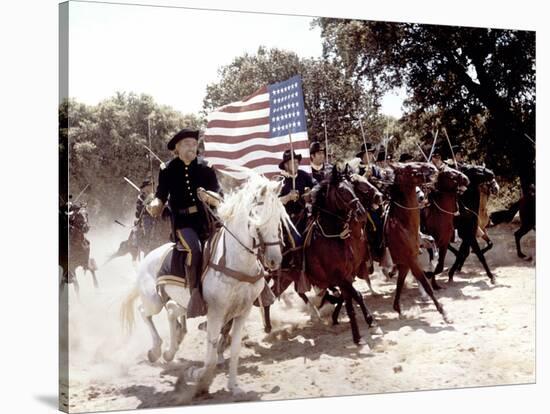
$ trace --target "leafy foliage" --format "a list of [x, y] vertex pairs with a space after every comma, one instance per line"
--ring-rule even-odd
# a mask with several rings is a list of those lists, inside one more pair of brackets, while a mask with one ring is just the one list
[[[69, 99], [60, 106], [60, 120], [66, 120], [66, 127], [61, 123], [60, 136], [68, 136], [70, 171], [70, 191], [75, 197], [88, 183], [90, 185], [81, 199], [88, 201], [92, 211], [109, 210], [119, 217], [134, 208], [137, 192], [122, 179], [127, 177], [139, 186], [143, 179], [150, 176], [149, 154], [143, 145], [148, 145], [148, 118], [150, 123], [151, 148], [165, 162], [173, 157], [165, 146], [167, 142], [175, 132], [184, 127], [200, 128], [203, 122], [202, 118], [191, 114], [183, 115], [169, 107], [156, 104], [150, 96], [132, 94], [119, 93], [95, 106], [88, 106]], [[159, 162], [153, 158], [153, 178], [158, 178]]]
[[[409, 96], [406, 105], [408, 109], [407, 125], [412, 126], [421, 123], [428, 113], [440, 127], [445, 127], [454, 143], [466, 143], [474, 150], [472, 157], [486, 157], [487, 162], [499, 175], [519, 174], [523, 183], [534, 180], [533, 172], [534, 150], [525, 136], [535, 138], [535, 32], [484, 28], [474, 28], [320, 18], [314, 22], [321, 27], [324, 43], [324, 57], [342, 67], [349, 76], [364, 87], [377, 102], [385, 91], [405, 85]], [[422, 130], [417, 135], [425, 136]]]

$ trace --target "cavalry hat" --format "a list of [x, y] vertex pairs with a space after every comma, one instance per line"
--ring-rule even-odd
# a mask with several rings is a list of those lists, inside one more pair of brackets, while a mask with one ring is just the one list
[[454, 145], [452, 148], [455, 154], [460, 152], [460, 153], [464, 154], [465, 153], [464, 148], [460, 145]]
[[311, 156], [318, 152], [324, 152], [326, 151], [324, 147], [322, 146], [320, 142], [316, 141], [315, 141], [311, 143], [309, 148], [310, 156]]
[[440, 157], [443, 157], [443, 152], [442, 148], [438, 145], [436, 146], [435, 146], [432, 153], [432, 157], [436, 155]]
[[176, 146], [177, 143], [181, 140], [187, 138], [192, 138], [198, 140], [199, 136], [199, 132], [198, 130], [188, 129], [182, 129], [172, 137], [167, 146], [170, 151], [174, 150]]
[[356, 152], [356, 157], [361, 158], [362, 158], [366, 151], [367, 152], [374, 152], [374, 148], [372, 144], [370, 143], [366, 143], [366, 145], [364, 144], [361, 145], [360, 150], [357, 154]]
[[[284, 165], [287, 161], [291, 160], [291, 152], [290, 150], [286, 150], [283, 154], [283, 158], [282, 160], [279, 164], [279, 169], [284, 170]], [[302, 155], [295, 152], [294, 153], [294, 159], [298, 160], [298, 162], [300, 162], [302, 158]]]
[[376, 161], [379, 162], [385, 161], [387, 156], [386, 152], [384, 148], [380, 148], [379, 153], [378, 153]]
[[411, 154], [407, 153], [403, 153], [400, 155], [399, 162], [401, 163], [410, 161], [414, 159], [414, 158]]

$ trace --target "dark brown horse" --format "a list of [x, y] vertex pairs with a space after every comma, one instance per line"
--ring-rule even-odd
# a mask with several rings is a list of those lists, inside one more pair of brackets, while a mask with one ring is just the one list
[[322, 183], [316, 190], [313, 196], [313, 206], [315, 217], [314, 233], [310, 244], [305, 247], [306, 275], [312, 284], [322, 289], [333, 287], [339, 288], [342, 293], [351, 327], [353, 341], [357, 344], [364, 343], [358, 329], [353, 302], [357, 302], [369, 327], [373, 325], [373, 318], [366, 306], [361, 295], [353, 286], [353, 281], [356, 275], [361, 272], [368, 272], [364, 264], [368, 259], [368, 246], [364, 229], [367, 213], [356, 194], [352, 184], [334, 167], [330, 179]]
[[433, 183], [437, 176], [437, 170], [433, 165], [426, 163], [415, 162], [404, 164], [394, 164], [395, 181], [390, 191], [390, 201], [388, 213], [384, 227], [385, 239], [393, 261], [397, 266], [399, 272], [393, 308], [401, 316], [400, 298], [404, 283], [409, 270], [433, 301], [437, 309], [441, 314], [445, 321], [449, 322], [443, 307], [435, 297], [432, 288], [425, 275], [418, 261], [420, 245], [419, 235], [420, 225], [420, 209], [416, 194], [416, 187]]
[[[352, 284], [355, 275], [368, 277], [368, 267], [369, 253], [364, 230], [366, 212], [355, 191], [355, 187], [375, 198], [380, 194], [368, 183], [358, 180], [353, 184], [346, 179], [346, 171], [340, 172], [334, 167], [329, 177], [313, 190], [313, 225], [311, 241], [305, 247], [305, 275], [311, 284], [323, 290], [330, 289], [334, 291], [340, 290], [343, 299], [331, 297], [337, 306], [333, 314], [333, 322], [337, 323], [337, 318], [342, 302], [345, 302], [352, 330], [352, 338], [357, 345], [363, 343], [358, 328], [353, 305], [353, 299], [358, 303], [368, 324], [372, 327], [373, 319], [366, 306], [361, 295], [355, 289]], [[279, 296], [293, 281], [298, 282], [301, 270], [294, 269], [281, 274], [282, 278], [276, 280], [272, 288], [275, 296]], [[269, 310], [267, 306], [264, 310], [264, 321], [266, 333], [270, 331]], [[307, 298], [301, 291], [300, 296], [307, 304]], [[361, 195], [366, 198], [366, 194]]]
[[441, 288], [436, 281], [436, 275], [440, 274], [443, 270], [447, 249], [454, 233], [454, 217], [458, 213], [457, 196], [465, 191], [469, 183], [469, 179], [463, 173], [449, 167], [445, 167], [442, 171], [439, 172], [435, 186], [435, 191], [430, 192], [430, 204], [421, 210], [421, 217], [423, 232], [433, 237], [439, 254], [437, 266], [433, 272], [426, 272], [426, 276], [431, 279], [432, 287], [437, 290]]
[[460, 169], [469, 178], [470, 182], [468, 189], [463, 193], [459, 199], [459, 203], [460, 214], [455, 219], [455, 226], [462, 241], [455, 262], [449, 270], [449, 282], [453, 280], [454, 273], [460, 269], [469, 255], [471, 248], [483, 266], [491, 282], [495, 284], [495, 279], [486, 262], [483, 252], [478, 243], [477, 238], [479, 227], [479, 215], [480, 197], [481, 193], [480, 186], [486, 183], [493, 181], [495, 177], [492, 171], [482, 166], [465, 165]]

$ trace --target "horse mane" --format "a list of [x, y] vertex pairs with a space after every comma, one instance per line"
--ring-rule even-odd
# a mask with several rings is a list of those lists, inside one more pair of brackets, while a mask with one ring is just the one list
[[[241, 169], [247, 176], [246, 181], [239, 187], [226, 194], [217, 211], [222, 221], [226, 222], [245, 217], [250, 219], [258, 226], [262, 225], [275, 218], [282, 220], [284, 225], [288, 226], [290, 219], [284, 207], [278, 197], [279, 182], [270, 180], [263, 176], [249, 169]], [[250, 216], [254, 206], [259, 200], [263, 202], [262, 216]], [[258, 195], [263, 198], [258, 200]]]

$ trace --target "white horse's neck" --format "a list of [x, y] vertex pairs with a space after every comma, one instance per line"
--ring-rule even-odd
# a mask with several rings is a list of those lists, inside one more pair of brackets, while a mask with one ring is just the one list
[[[253, 250], [253, 240], [248, 231], [248, 220], [234, 219], [227, 222], [225, 225], [228, 230], [223, 232], [223, 239], [219, 247], [223, 247], [225, 254], [225, 263], [228, 268], [251, 276], [257, 274], [259, 267], [256, 253], [252, 254], [248, 249]], [[223, 250], [219, 248], [218, 253], [217, 262], [218, 262]], [[239, 240], [238, 242], [235, 237]], [[244, 246], [248, 248], [247, 250]]]

